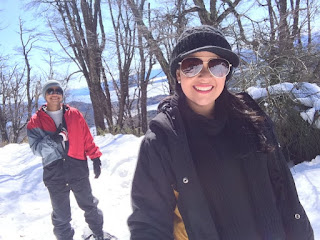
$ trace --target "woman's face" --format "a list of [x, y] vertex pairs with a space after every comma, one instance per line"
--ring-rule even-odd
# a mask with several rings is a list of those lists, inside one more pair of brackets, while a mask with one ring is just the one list
[[213, 111], [215, 103], [215, 100], [219, 97], [223, 90], [226, 80], [226, 76], [220, 77], [216, 77], [211, 74], [208, 69], [208, 61], [213, 58], [220, 58], [219, 56], [213, 53], [205, 51], [203, 51], [188, 55], [186, 58], [195, 57], [201, 59], [203, 62], [204, 66], [200, 72], [196, 75], [192, 77], [188, 77], [183, 74], [179, 68], [177, 69], [176, 74], [178, 82], [180, 82], [183, 91], [186, 96], [188, 104], [192, 110], [199, 114], [203, 115], [207, 117], [213, 117]]

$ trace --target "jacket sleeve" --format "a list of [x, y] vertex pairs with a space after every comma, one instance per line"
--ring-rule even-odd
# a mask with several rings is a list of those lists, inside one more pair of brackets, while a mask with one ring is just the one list
[[161, 141], [158, 136], [149, 130], [141, 144], [136, 168], [132, 184], [132, 190], [131, 195], [133, 212], [128, 219], [128, 224], [131, 234], [131, 240], [148, 240], [152, 239], [163, 240], [168, 240], [173, 239], [173, 215], [176, 203], [171, 181], [172, 175], [168, 174], [168, 169], [166, 171], [169, 155], [162, 138]]
[[295, 240], [305, 239], [306, 240], [314, 240], [314, 235], [313, 230], [310, 223], [305, 211], [302, 205], [299, 200], [294, 180], [289, 168], [286, 160], [280, 148], [274, 132], [271, 126], [270, 134], [276, 148], [274, 152], [270, 153], [269, 164], [269, 170], [271, 179], [276, 197], [277, 201], [277, 205], [282, 218], [284, 228], [286, 235], [286, 239]]
[[28, 124], [27, 129], [27, 134], [30, 147], [35, 155], [40, 156], [43, 158], [47, 158], [49, 155], [56, 154], [57, 148], [57, 143], [51, 139], [49, 135], [45, 133], [43, 129], [36, 125], [35, 121], [31, 120]]
[[82, 126], [84, 139], [84, 146], [85, 154], [91, 158], [89, 159], [93, 159], [101, 156], [102, 154], [98, 146], [95, 144], [94, 139], [84, 118], [82, 114], [79, 111], [80, 117], [79, 121], [80, 121]]

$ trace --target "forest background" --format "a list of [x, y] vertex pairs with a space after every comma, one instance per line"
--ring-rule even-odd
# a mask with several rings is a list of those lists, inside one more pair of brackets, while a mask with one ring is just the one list
[[[109, 133], [128, 133], [140, 136], [146, 132], [150, 118], [154, 116], [154, 112], [148, 112], [148, 87], [152, 81], [156, 69], [161, 69], [167, 83], [167, 90], [154, 101], [159, 101], [162, 97], [173, 93], [175, 82], [169, 72], [170, 53], [178, 37], [185, 27], [206, 24], [214, 26], [222, 30], [232, 45], [233, 49], [241, 57], [241, 63], [228, 87], [235, 92], [244, 91], [253, 86], [265, 88], [281, 83], [293, 83], [297, 89], [305, 82], [320, 85], [320, 67], [319, 12], [320, 2], [316, 0], [176, 0], [165, 1], [125, 0], [27, 0], [15, 1], [3, 0], [0, 6], [0, 32], [1, 36], [0, 47], [0, 127], [2, 144], [26, 142], [26, 123], [41, 104], [41, 85], [48, 79], [58, 79], [64, 86], [67, 98], [74, 85], [83, 85], [88, 88], [91, 104], [83, 110], [83, 103], [73, 102], [68, 103], [80, 108], [89, 122], [91, 118], [98, 135]], [[275, 122], [275, 128], [287, 160], [296, 163], [306, 160], [310, 160], [320, 153], [320, 132], [315, 123], [319, 116], [319, 109], [314, 114], [313, 119], [310, 123], [302, 119], [299, 113], [307, 108], [290, 93], [281, 91], [256, 100]], [[5, 6], [12, 8], [13, 4], [18, 4], [21, 8], [9, 16]], [[110, 91], [116, 91], [117, 100], [113, 102]], [[6, 19], [15, 19], [18, 24], [10, 24]], [[8, 34], [9, 29], [14, 30], [15, 35]], [[133, 93], [128, 90], [134, 86]]]

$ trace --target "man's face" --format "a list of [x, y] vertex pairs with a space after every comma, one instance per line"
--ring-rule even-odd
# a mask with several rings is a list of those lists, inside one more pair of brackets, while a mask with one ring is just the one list
[[60, 109], [60, 105], [63, 99], [63, 90], [59, 87], [51, 87], [46, 91], [46, 95], [45, 99], [47, 103], [48, 110], [58, 110]]

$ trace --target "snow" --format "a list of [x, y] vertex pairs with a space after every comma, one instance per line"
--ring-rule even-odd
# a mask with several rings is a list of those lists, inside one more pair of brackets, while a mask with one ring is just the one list
[[[48, 192], [42, 181], [42, 167], [41, 158], [34, 156], [27, 143], [21, 144], [10, 144], [4, 147], [0, 148], [0, 221], [1, 230], [0, 235], [1, 240], [13, 239], [40, 240], [54, 240], [55, 238], [52, 232], [51, 215], [51, 205]], [[128, 217], [131, 212], [130, 197], [131, 182], [136, 163], [138, 151], [142, 137], [139, 138], [132, 135], [114, 135], [108, 134], [104, 136], [95, 136], [95, 142], [100, 148], [103, 154], [101, 158], [102, 164], [102, 173], [98, 179], [94, 179], [91, 161], [89, 161], [90, 175], [90, 179], [94, 196], [99, 199], [99, 208], [104, 212], [104, 229], [112, 234], [116, 235], [120, 240], [125, 239], [129, 239], [129, 233], [126, 222]], [[89, 231], [87, 225], [84, 220], [83, 212], [78, 206], [72, 194], [71, 195], [72, 219], [72, 225], [75, 230], [75, 240], [80, 240], [82, 234]]]
[[286, 83], [282, 83], [269, 86], [266, 88], [251, 87], [247, 89], [247, 92], [255, 99], [268, 96], [267, 95], [267, 89], [269, 93], [269, 94], [273, 95], [283, 93], [290, 93], [290, 92], [297, 98], [310, 98], [314, 100], [316, 100], [320, 98], [320, 87], [313, 83], [304, 82], [296, 83], [292, 83], [284, 82]]
[[[49, 195], [42, 181], [42, 169], [41, 158], [33, 155], [27, 143], [21, 144], [10, 144], [0, 148], [0, 223], [1, 229], [0, 236], [1, 240], [13, 239], [40, 240], [54, 240], [50, 215], [51, 207]], [[114, 135], [108, 134], [104, 136], [96, 136], [95, 141], [102, 151], [102, 174], [98, 179], [94, 179], [92, 165], [89, 160], [90, 178], [94, 194], [99, 200], [99, 207], [104, 213], [104, 229], [115, 235], [121, 240], [129, 240], [129, 233], [126, 221], [131, 212], [130, 197], [131, 182], [135, 168], [139, 148], [142, 138], [131, 135]], [[306, 211], [314, 229], [316, 240], [320, 240], [320, 155], [310, 162], [299, 164], [291, 169], [295, 180], [300, 199]], [[71, 195], [72, 217], [72, 225], [75, 230], [75, 240], [80, 240], [83, 233], [88, 233], [88, 228], [83, 216], [83, 211], [79, 209], [72, 194]]]
[[283, 83], [272, 85], [265, 88], [251, 87], [247, 89], [247, 92], [255, 99], [265, 98], [269, 95], [289, 94], [292, 98], [299, 102], [303, 105], [310, 108], [305, 111], [300, 112], [300, 116], [306, 121], [310, 124], [314, 122], [314, 125], [320, 130], [320, 118], [319, 114], [320, 108], [320, 87], [315, 84], [306, 82], [294, 83]]

